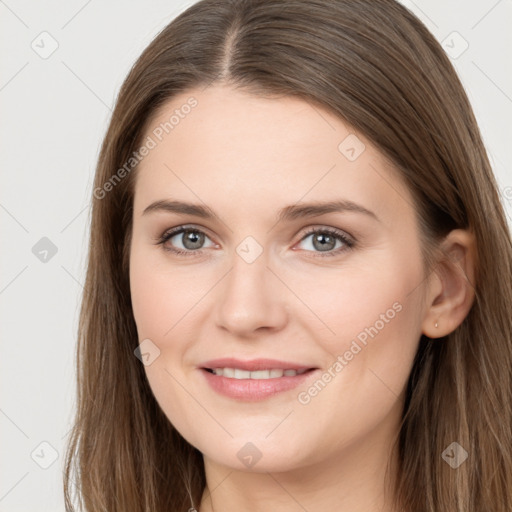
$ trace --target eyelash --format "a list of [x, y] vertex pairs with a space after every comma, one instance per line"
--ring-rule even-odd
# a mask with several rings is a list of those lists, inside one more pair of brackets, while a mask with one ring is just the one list
[[[354, 239], [350, 239], [342, 232], [332, 228], [313, 228], [304, 234], [300, 241], [302, 241], [312, 234], [322, 233], [323, 234], [327, 234], [342, 242], [346, 246], [341, 248], [323, 253], [320, 251], [306, 251], [309, 252], [316, 252], [318, 255], [313, 257], [331, 257], [339, 255], [344, 252], [352, 249], [356, 246]], [[202, 249], [185, 251], [180, 249], [166, 247], [165, 243], [173, 237], [186, 231], [190, 231], [204, 234], [206, 236], [208, 235], [203, 231], [190, 226], [180, 226], [164, 232], [157, 240], [157, 245], [162, 245], [163, 250], [182, 256], [189, 257], [193, 255], [201, 255], [203, 251]]]

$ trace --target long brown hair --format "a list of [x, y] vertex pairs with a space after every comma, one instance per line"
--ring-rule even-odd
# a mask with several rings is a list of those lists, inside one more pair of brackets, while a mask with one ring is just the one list
[[[122, 86], [100, 154], [95, 179], [87, 273], [78, 330], [76, 416], [67, 449], [64, 482], [66, 510], [73, 511], [72, 497], [75, 493], [81, 510], [119, 512], [180, 512], [199, 505], [205, 482], [202, 454], [184, 440], [167, 419], [152, 394], [141, 362], [133, 354], [139, 342], [131, 306], [128, 268], [135, 172], [134, 153], [141, 146], [149, 120], [172, 96], [198, 86], [226, 83], [258, 95], [294, 96], [326, 108], [367, 137], [391, 161], [410, 188], [420, 224], [427, 273], [435, 269], [432, 256], [441, 239], [453, 228], [470, 229], [477, 239], [476, 300], [461, 326], [440, 341], [422, 336], [406, 392], [403, 420], [398, 439], [400, 459], [396, 491], [397, 509], [417, 512], [508, 511], [512, 501], [512, 242], [499, 192], [470, 103], [451, 63], [434, 37], [414, 15], [394, 0], [203, 0], [191, 6], [161, 31], [136, 62]], [[443, 460], [442, 452], [455, 441], [468, 452], [469, 458], [455, 470]]]

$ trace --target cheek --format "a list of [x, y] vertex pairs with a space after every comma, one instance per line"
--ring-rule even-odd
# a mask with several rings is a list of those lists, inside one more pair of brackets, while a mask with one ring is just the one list
[[140, 339], [147, 338], [163, 339], [173, 328], [180, 318], [184, 317], [195, 296], [193, 281], [187, 271], [182, 272], [165, 265], [165, 259], [158, 253], [161, 249], [132, 248], [130, 260], [130, 288], [133, 312]]
[[[387, 423], [389, 428], [394, 429], [401, 415], [404, 392], [411, 370], [420, 334], [417, 326], [415, 301], [406, 295], [410, 291], [403, 283], [380, 281], [390, 286], [385, 293], [376, 287], [369, 289], [360, 297], [361, 301], [349, 300], [342, 303], [346, 305], [327, 321], [336, 332], [336, 336], [317, 338], [325, 352], [331, 354], [320, 378], [309, 386], [299, 390], [295, 419], [301, 424], [311, 424], [310, 436], [320, 451], [341, 449], [348, 442], [364, 442], [370, 432], [378, 426]], [[315, 425], [323, 423], [323, 427], [317, 429]], [[283, 443], [289, 442], [282, 438]]]
[[[338, 365], [333, 370], [334, 375], [332, 389], [336, 389], [353, 397], [364, 397], [368, 400], [377, 395], [388, 394], [391, 399], [400, 395], [408, 377], [421, 334], [419, 317], [420, 307], [419, 295], [423, 276], [420, 254], [416, 250], [404, 251], [397, 249], [382, 252], [378, 257], [371, 255], [372, 264], [362, 263], [339, 271], [337, 277], [331, 273], [328, 280], [319, 273], [315, 288], [309, 287], [307, 304], [316, 316], [304, 321], [302, 325], [324, 350], [332, 366], [340, 355], [342, 368]], [[306, 287], [300, 293], [306, 294]]]
[[362, 343], [375, 333], [375, 327], [379, 333], [389, 332], [392, 323], [395, 330], [404, 325], [404, 320], [415, 312], [416, 293], [412, 291], [421, 281], [422, 277], [420, 265], [416, 265], [407, 255], [389, 251], [379, 254], [368, 255], [368, 261], [353, 259], [355, 263], [341, 264], [339, 269], [317, 269], [299, 277], [291, 272], [286, 274], [283, 280], [293, 283], [294, 292], [308, 308], [302, 307], [302, 312], [299, 316], [299, 307], [295, 311], [295, 317], [292, 321], [300, 319], [304, 328], [309, 331], [313, 339], [320, 341], [332, 349], [343, 350], [349, 348], [350, 341], [357, 337]]
[[148, 339], [153, 343], [150, 350], [152, 357], [150, 364], [144, 366], [145, 373], [154, 396], [162, 411], [178, 431], [191, 443], [195, 445], [199, 442], [193, 427], [197, 419], [198, 412], [195, 408], [191, 396], [183, 385], [186, 381], [188, 375], [183, 372], [182, 363], [187, 346], [179, 341], [183, 338], [177, 334], [186, 324], [186, 312], [192, 307], [188, 298], [190, 287], [186, 287], [187, 281], [182, 273], [167, 270], [156, 260], [154, 253], [137, 248], [132, 249], [130, 261], [130, 283], [133, 313], [137, 327], [139, 342]]

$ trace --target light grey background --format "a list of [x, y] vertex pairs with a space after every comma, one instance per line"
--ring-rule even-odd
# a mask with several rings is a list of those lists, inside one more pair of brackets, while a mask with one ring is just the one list
[[[85, 270], [90, 200], [96, 160], [118, 90], [132, 64], [159, 30], [193, 2], [154, 0], [150, 2], [110, 0], [26, 2], [12, 0], [0, 1], [0, 43], [3, 50], [0, 66], [1, 150], [0, 223], [2, 230], [0, 289], [1, 369], [0, 425], [2, 438], [0, 477], [0, 512], [63, 511], [62, 476], [65, 436], [69, 430], [75, 398], [74, 363], [79, 302]], [[512, 115], [512, 78], [511, 74], [512, 32], [512, 0], [445, 1], [408, 0], [403, 2], [416, 13], [453, 57], [453, 62], [468, 93], [486, 143], [510, 221], [512, 217], [512, 191], [510, 119]], [[42, 251], [37, 244], [45, 236], [57, 247], [56, 255], [34, 252]], [[56, 44], [58, 49], [47, 55]]]

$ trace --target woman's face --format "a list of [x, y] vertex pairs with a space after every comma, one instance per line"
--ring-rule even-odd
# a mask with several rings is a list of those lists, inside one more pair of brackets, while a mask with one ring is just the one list
[[[405, 387], [422, 330], [424, 278], [418, 228], [410, 193], [381, 154], [362, 136], [327, 111], [295, 98], [263, 99], [226, 87], [215, 86], [205, 90], [195, 89], [175, 97], [157, 114], [144, 138], [143, 158], [137, 171], [130, 259], [130, 279], [133, 308], [147, 376], [156, 399], [174, 427], [210, 461], [228, 467], [256, 471], [286, 471], [358, 453], [358, 460], [387, 449], [400, 421]], [[157, 241], [171, 229], [183, 226], [192, 231], [171, 234], [163, 244]], [[296, 375], [283, 369], [308, 370]], [[222, 367], [218, 375], [210, 371]]]

